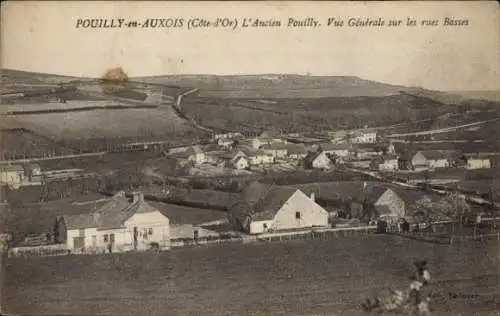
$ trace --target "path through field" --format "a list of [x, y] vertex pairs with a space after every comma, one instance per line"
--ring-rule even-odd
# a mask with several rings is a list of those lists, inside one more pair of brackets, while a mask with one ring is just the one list
[[[387, 287], [404, 288], [408, 285], [414, 258], [428, 258], [431, 271], [438, 282], [432, 303], [440, 314], [459, 315], [472, 315], [472, 311], [500, 309], [500, 295], [497, 289], [499, 268], [497, 254], [498, 242], [487, 245], [480, 242], [454, 246], [433, 245], [391, 236], [372, 236], [367, 238], [349, 237], [320, 241], [295, 241], [240, 245], [206, 246], [198, 248], [175, 249], [166, 254], [134, 253], [97, 256], [70, 256], [46, 258], [9, 259], [6, 268], [6, 312], [10, 314], [65, 315], [252, 315], [305, 315], [344, 312], [359, 314], [358, 302], [367, 295], [376, 294]], [[462, 299], [451, 299], [450, 293]]]

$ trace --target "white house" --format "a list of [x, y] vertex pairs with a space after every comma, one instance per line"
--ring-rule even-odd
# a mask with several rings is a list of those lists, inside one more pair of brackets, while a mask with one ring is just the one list
[[312, 151], [304, 160], [304, 164], [306, 168], [319, 169], [329, 169], [333, 167], [333, 163], [327, 153], [323, 151], [313, 153]]
[[377, 137], [377, 133], [375, 132], [357, 132], [352, 137], [350, 141], [354, 144], [372, 144], [376, 143]]
[[217, 141], [217, 145], [224, 148], [231, 148], [234, 142], [234, 140], [233, 139], [223, 138], [219, 138]]
[[307, 155], [308, 152], [306, 148], [303, 144], [288, 144], [287, 147], [287, 153], [289, 158], [291, 159], [300, 160], [304, 159]]
[[377, 169], [380, 171], [393, 171], [398, 169], [399, 165], [398, 156], [388, 155], [387, 156], [381, 157], [381, 159], [377, 161]]
[[60, 216], [57, 221], [57, 230], [61, 241], [65, 242], [68, 249], [73, 252], [102, 252], [109, 251], [116, 252], [134, 250], [144, 250], [156, 245], [162, 249], [170, 249], [170, 223], [169, 219], [145, 201], [142, 193], [133, 193], [133, 201], [129, 202], [122, 190], [95, 212], [75, 215], [68, 215]]
[[248, 150], [242, 149], [242, 150], [245, 154], [250, 165], [255, 166], [262, 165], [266, 165], [274, 163], [274, 156], [261, 150], [254, 150], [252, 149]]
[[427, 151], [419, 151], [412, 156], [411, 160], [411, 164], [414, 170], [418, 171], [427, 169], [432, 168], [445, 168], [450, 166], [450, 161], [449, 157], [445, 152], [437, 150], [429, 150]]
[[204, 151], [198, 146], [191, 146], [193, 147], [189, 150], [188, 151], [189, 153], [188, 160], [193, 162], [196, 166], [197, 165], [205, 163], [206, 159]]
[[3, 165], [5, 166], [0, 166], [0, 183], [9, 185], [9, 186], [18, 188], [24, 180], [25, 172], [23, 167], [19, 165]]
[[329, 213], [315, 202], [314, 195], [308, 196], [298, 189], [279, 187], [271, 187], [265, 194], [255, 205], [252, 214], [248, 214], [243, 227], [245, 231], [251, 234], [256, 234], [286, 230], [294, 230], [315, 227], [326, 227], [329, 225], [328, 220]]
[[323, 151], [328, 154], [333, 154], [339, 157], [346, 157], [349, 155], [350, 151], [350, 146], [346, 144], [345, 144], [324, 143], [319, 145], [319, 149]]
[[277, 158], [281, 159], [286, 157], [287, 155], [288, 149], [286, 144], [278, 143], [274, 143], [272, 144], [266, 144], [262, 146], [261, 145], [261, 150], [265, 153], [271, 155], [275, 158]]
[[489, 158], [488, 157], [476, 156], [467, 156], [465, 157], [466, 161], [466, 168], [469, 169], [487, 169], [491, 168], [491, 162]]
[[237, 156], [237, 157], [233, 162], [232, 160], [232, 165], [235, 169], [240, 170], [244, 169], [249, 167], [250, 163], [249, 165], [248, 159], [244, 156]]

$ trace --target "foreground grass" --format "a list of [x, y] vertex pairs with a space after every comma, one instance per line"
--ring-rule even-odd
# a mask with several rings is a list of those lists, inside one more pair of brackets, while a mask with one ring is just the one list
[[[361, 314], [357, 304], [363, 298], [388, 288], [406, 288], [414, 258], [426, 258], [436, 281], [433, 305], [441, 315], [471, 315], [475, 312], [499, 310], [500, 306], [500, 294], [496, 288], [498, 283], [498, 242], [486, 244], [480, 242], [451, 246], [434, 245], [388, 236], [373, 236], [366, 238], [341, 238], [324, 241], [294, 241], [259, 244], [211, 246], [177, 250], [157, 255], [146, 253], [133, 253], [96, 256], [75, 256], [44, 258], [10, 259], [6, 262], [5, 306], [7, 313], [32, 314], [111, 315], [250, 315]], [[450, 298], [450, 292], [462, 298]]]

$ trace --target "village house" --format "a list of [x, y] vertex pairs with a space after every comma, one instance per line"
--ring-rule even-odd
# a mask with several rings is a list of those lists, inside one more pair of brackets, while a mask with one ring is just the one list
[[259, 149], [256, 150], [250, 147], [246, 146], [241, 146], [237, 149], [242, 151], [245, 155], [248, 161], [251, 166], [256, 166], [273, 164], [274, 162], [274, 156]]
[[170, 234], [169, 219], [145, 201], [142, 193], [134, 193], [130, 203], [122, 190], [115, 195], [95, 212], [75, 215], [64, 215], [57, 218], [55, 229], [58, 241], [66, 244], [68, 250], [72, 252], [102, 252], [109, 251], [116, 252], [134, 250], [144, 250], [156, 246], [162, 249], [168, 249], [170, 245]]
[[288, 144], [287, 147], [287, 153], [289, 158], [292, 159], [296, 160], [300, 160], [304, 159], [307, 155], [308, 152], [304, 144]]
[[188, 161], [190, 161], [194, 163], [195, 165], [199, 165], [204, 163], [206, 162], [206, 158], [205, 154], [203, 150], [200, 146], [192, 146], [188, 151]]
[[19, 187], [25, 179], [25, 172], [24, 168], [20, 165], [2, 165], [4, 166], [0, 166], [0, 183], [5, 184], [11, 187], [15, 188], [19, 188]]
[[217, 145], [225, 149], [229, 149], [233, 146], [234, 142], [234, 140], [233, 139], [223, 138], [219, 138], [217, 141]]
[[374, 169], [381, 171], [391, 171], [398, 170], [399, 166], [398, 158], [397, 156], [389, 155], [383, 155], [385, 156], [378, 157], [373, 160], [373, 164]]
[[371, 184], [365, 184], [363, 191], [357, 198], [358, 201], [363, 204], [365, 216], [371, 219], [380, 219], [392, 223], [396, 223], [405, 216], [405, 202], [394, 190], [380, 186]]
[[359, 159], [366, 159], [371, 158], [382, 155], [383, 154], [383, 150], [378, 146], [373, 144], [364, 143], [361, 143], [354, 145], [352, 151], [354, 152], [354, 156]]
[[257, 197], [246, 197], [234, 206], [233, 212], [236, 212], [240, 218], [238, 221], [242, 230], [250, 234], [257, 234], [287, 230], [298, 230], [306, 228], [319, 227], [328, 227], [328, 212], [315, 202], [314, 195], [308, 196], [301, 191], [297, 189], [278, 187], [269, 187]]
[[377, 138], [377, 134], [375, 131], [371, 132], [365, 131], [359, 131], [355, 133], [353, 134], [355, 135], [351, 135], [350, 142], [353, 144], [372, 144], [376, 143]]
[[346, 144], [321, 143], [323, 144], [319, 144], [319, 150], [321, 150], [327, 153], [328, 154], [332, 154], [336, 156], [344, 158], [350, 155], [350, 146]]
[[370, 169], [372, 166], [372, 159], [353, 159], [348, 162], [348, 165], [353, 168], [366, 169]]
[[420, 171], [428, 169], [439, 168], [445, 168], [450, 166], [450, 161], [448, 153], [438, 150], [428, 150], [426, 151], [419, 151], [414, 154], [411, 159], [411, 163], [412, 169], [416, 171]]
[[328, 135], [331, 143], [336, 144], [346, 144], [347, 142], [347, 132], [344, 130], [338, 130], [340, 131], [329, 132]]
[[311, 152], [305, 157], [303, 162], [305, 168], [314, 169], [318, 169], [327, 170], [332, 168], [333, 167], [333, 163], [329, 156], [326, 152], [322, 151], [317, 151], [319, 152]]
[[472, 170], [475, 169], [487, 169], [491, 168], [491, 161], [489, 157], [485, 156], [469, 154], [470, 155], [465, 154], [464, 156], [466, 164], [465, 165], [466, 169]]
[[233, 139], [243, 137], [243, 136], [241, 133], [237, 132], [229, 132], [225, 133], [217, 133], [213, 134], [212, 139], [215, 141], [217, 141], [221, 139]]
[[261, 145], [261, 150], [265, 153], [271, 155], [276, 159], [282, 159], [286, 157], [288, 149], [286, 144], [279, 143], [275, 143], [273, 144], [266, 144], [262, 146]]
[[233, 168], [239, 170], [245, 169], [249, 167], [250, 165], [250, 164], [248, 160], [245, 156], [237, 156], [237, 158], [233, 161], [231, 161]]

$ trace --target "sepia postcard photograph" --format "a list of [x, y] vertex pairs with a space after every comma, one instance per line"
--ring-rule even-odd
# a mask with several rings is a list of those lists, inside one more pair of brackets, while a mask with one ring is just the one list
[[302, 2], [298, 1], [5, 1], [1, 3], [0, 88], [0, 315], [166, 315], [259, 315], [443, 315], [500, 316], [500, 10], [497, 1]]

